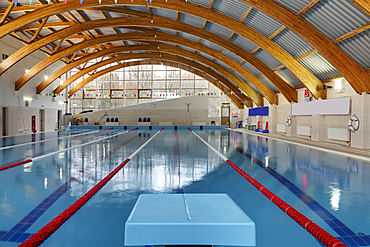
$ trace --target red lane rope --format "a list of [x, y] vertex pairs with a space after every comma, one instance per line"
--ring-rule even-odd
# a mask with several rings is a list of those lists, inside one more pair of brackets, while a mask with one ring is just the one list
[[34, 247], [40, 245], [74, 214], [93, 196], [115, 175], [118, 171], [130, 161], [129, 157], [123, 162], [96, 185], [91, 189], [83, 196], [59, 215], [56, 217], [49, 223], [33, 235], [20, 245], [21, 247], [25, 246], [29, 247], [30, 246]]
[[295, 209], [273, 193], [262, 185], [256, 180], [246, 173], [232, 162], [229, 160], [225, 161], [231, 166], [241, 175], [256, 188], [262, 193], [270, 200], [288, 215], [312, 235], [327, 247], [345, 247], [348, 246], [344, 244], [339, 240], [321, 228]]
[[26, 160], [19, 162], [9, 165], [2, 167], [0, 167], [0, 171], [4, 170], [17, 166], [27, 163], [32, 162], [32, 161], [33, 160], [29, 159], [27, 160]]
[[114, 128], [112, 127], [110, 128], [99, 130], [100, 131], [110, 130]]
[[135, 128], [128, 131], [129, 132], [135, 130], [139, 129], [138, 128], [138, 127]]
[[187, 128], [191, 131], [192, 131], [190, 128], [190, 127]]

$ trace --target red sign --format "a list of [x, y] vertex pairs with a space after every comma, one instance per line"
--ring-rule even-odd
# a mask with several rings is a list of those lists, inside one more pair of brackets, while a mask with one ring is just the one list
[[310, 97], [310, 91], [309, 90], [305, 90], [304, 95], [304, 97]]

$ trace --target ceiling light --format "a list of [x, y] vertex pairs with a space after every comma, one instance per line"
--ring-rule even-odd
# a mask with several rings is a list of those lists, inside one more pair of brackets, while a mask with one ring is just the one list
[[61, 81], [60, 79], [60, 85], [64, 84], [63, 83], [62, 79]]
[[25, 73], [28, 73], [30, 71], [27, 69], [26, 68]]
[[23, 97], [23, 100], [26, 101], [32, 101], [34, 99], [31, 97]]
[[46, 76], [45, 74], [44, 79], [47, 80], [48, 78], [47, 74]]

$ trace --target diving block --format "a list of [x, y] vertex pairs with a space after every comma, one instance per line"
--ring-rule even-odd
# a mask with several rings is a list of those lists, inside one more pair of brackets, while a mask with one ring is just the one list
[[227, 194], [141, 194], [138, 199], [128, 219], [125, 224], [125, 236], [124, 243], [126, 246], [163, 245], [218, 245], [241, 246], [256, 246], [256, 232], [254, 223], [237, 205]]

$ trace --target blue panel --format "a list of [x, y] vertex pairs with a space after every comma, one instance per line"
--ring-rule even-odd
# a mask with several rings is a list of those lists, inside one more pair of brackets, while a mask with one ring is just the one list
[[270, 108], [266, 107], [260, 107], [256, 108], [253, 108], [249, 109], [249, 116], [268, 116], [268, 109]]
[[248, 80], [239, 73], [237, 71], [233, 70], [232, 73], [234, 74], [244, 82], [246, 82], [247, 84]]
[[270, 89], [274, 92], [280, 91], [276, 88], [276, 86], [266, 77], [264, 76], [259, 79], [262, 82]]

